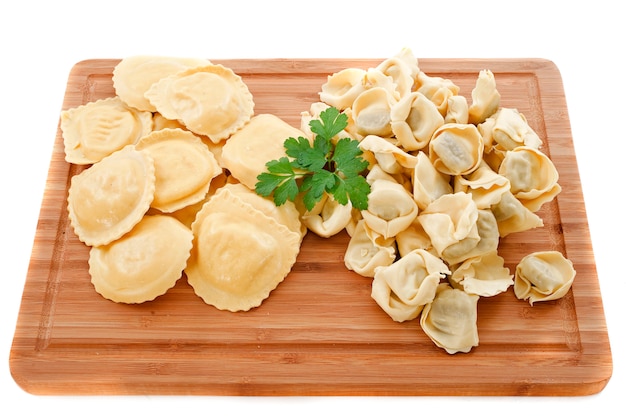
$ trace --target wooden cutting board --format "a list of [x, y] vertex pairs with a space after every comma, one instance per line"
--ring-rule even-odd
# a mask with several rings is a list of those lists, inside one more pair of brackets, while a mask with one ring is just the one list
[[[473, 59], [420, 59], [420, 68], [428, 74], [453, 79], [468, 100], [480, 69], [492, 69], [502, 96], [501, 106], [518, 108], [546, 143], [543, 150], [552, 158], [560, 174], [561, 195], [540, 211], [545, 227], [509, 236], [501, 241], [500, 252], [512, 272], [521, 257], [536, 250], [559, 250], [572, 260], [578, 273], [571, 291], [561, 300], [531, 305], [515, 298], [513, 291], [479, 301], [478, 322], [480, 345], [467, 354], [450, 355], [435, 346], [422, 331], [417, 321], [394, 323], [370, 297], [371, 280], [346, 270], [342, 260], [349, 237], [344, 233], [326, 240], [308, 233], [293, 271], [260, 307], [245, 313], [223, 312], [201, 302], [183, 277], [171, 291], [154, 301], [140, 305], [120, 305], [103, 299], [92, 287], [87, 269], [88, 248], [76, 239], [66, 216], [66, 196], [70, 178], [79, 169], [65, 162], [61, 133], [57, 133], [10, 358], [11, 374], [21, 387], [32, 394], [325, 395], [502, 395], [564, 396], [593, 394], [602, 390], [612, 375], [612, 359], [560, 72], [551, 61], [536, 59], [477, 60]], [[301, 112], [308, 110], [328, 75], [347, 67], [371, 68], [382, 60], [275, 59], [271, 60], [215, 60], [240, 74], [254, 95], [257, 113], [274, 113], [298, 128]], [[97, 59], [76, 63], [69, 76], [63, 109], [114, 95], [111, 78], [117, 60]]]

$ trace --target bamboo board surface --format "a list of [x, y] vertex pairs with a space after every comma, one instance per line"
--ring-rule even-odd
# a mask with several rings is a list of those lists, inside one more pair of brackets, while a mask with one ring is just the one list
[[[512, 289], [495, 297], [480, 299], [478, 311], [480, 345], [467, 354], [450, 355], [436, 346], [423, 334], [418, 321], [394, 323], [370, 297], [371, 280], [346, 270], [342, 259], [349, 237], [344, 233], [326, 240], [308, 233], [292, 272], [260, 307], [244, 313], [223, 312], [204, 304], [182, 277], [171, 291], [152, 302], [136, 305], [114, 304], [94, 291], [87, 270], [88, 248], [76, 239], [67, 219], [66, 202], [69, 179], [79, 169], [65, 162], [61, 132], [57, 133], [10, 357], [11, 374], [21, 387], [32, 394], [113, 395], [501, 395], [565, 396], [594, 394], [602, 390], [612, 375], [612, 359], [562, 82], [558, 70], [551, 61], [536, 59], [481, 60], [419, 59], [420, 68], [428, 74], [452, 79], [468, 99], [479, 71], [487, 67], [494, 73], [504, 106], [517, 108], [546, 142], [542, 150], [550, 156], [560, 173], [561, 195], [539, 211], [545, 227], [503, 238], [498, 251], [512, 272], [521, 257], [536, 250], [559, 250], [572, 260], [578, 273], [570, 293], [560, 300], [530, 305], [514, 297]], [[371, 68], [383, 60], [276, 59], [272, 60], [215, 60], [240, 74], [255, 98], [255, 113], [273, 113], [299, 128], [301, 111], [307, 111], [328, 75], [347, 67]], [[111, 80], [112, 70], [119, 60], [99, 59], [77, 62], [69, 76], [63, 109], [115, 95]]]

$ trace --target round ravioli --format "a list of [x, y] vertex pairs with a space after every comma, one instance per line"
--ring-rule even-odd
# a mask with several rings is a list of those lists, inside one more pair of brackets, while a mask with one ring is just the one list
[[204, 199], [210, 187], [211, 180], [223, 171], [213, 155], [202, 140], [191, 132], [180, 129], [174, 129], [166, 128], [152, 133], [142, 138], [136, 145], [136, 149], [148, 153], [154, 160], [156, 176], [155, 192], [152, 206], [163, 212], [169, 213], [198, 202]]
[[124, 58], [118, 63], [114, 69], [112, 79], [116, 93], [128, 105], [144, 111], [154, 112], [157, 110], [144, 95], [149, 88], [155, 83], [161, 79], [177, 73], [186, 69], [210, 64], [209, 60], [196, 58], [142, 55], [137, 55]]
[[202, 208], [191, 227], [194, 237], [194, 246], [185, 272], [189, 283], [197, 294], [204, 302], [221, 310], [238, 311], [246, 311], [254, 307], [258, 307], [284, 279], [294, 265], [300, 246], [300, 234], [289, 229], [243, 201], [227, 189], [221, 189]]
[[193, 237], [191, 230], [173, 217], [164, 215], [145, 216], [129, 233], [108, 245], [90, 248], [89, 271], [92, 283], [99, 294], [113, 301], [123, 303], [139, 303], [150, 301], [163, 294], [173, 287], [182, 274], [191, 250]]
[[229, 68], [219, 65], [208, 65], [190, 69], [165, 78], [157, 82], [146, 92], [145, 96], [163, 116], [169, 119], [181, 121], [188, 129], [197, 134], [207, 136], [215, 143], [227, 138], [248, 122], [253, 114], [254, 104], [252, 95], [243, 80]]
[[88, 103], [62, 112], [60, 125], [64, 142], [65, 160], [70, 163], [79, 164], [92, 164], [96, 162], [127, 145], [136, 143], [141, 137], [149, 133], [152, 129], [152, 114], [129, 107], [117, 96]]
[[149, 208], [154, 195], [155, 185], [155, 173], [154, 162], [148, 154], [136, 150], [133, 144], [127, 146], [72, 177], [67, 199], [70, 222], [79, 240], [90, 246], [105, 245], [119, 238], [133, 228], [142, 218]]

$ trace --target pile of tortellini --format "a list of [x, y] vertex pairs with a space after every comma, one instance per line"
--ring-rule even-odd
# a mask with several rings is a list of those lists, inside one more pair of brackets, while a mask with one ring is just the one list
[[480, 297], [490, 297], [504, 292], [513, 284], [516, 296], [531, 303], [561, 298], [569, 289], [575, 276], [574, 264], [557, 251], [543, 251], [529, 254], [520, 261], [513, 276], [498, 253], [498, 245], [501, 237], [543, 226], [543, 220], [535, 213], [560, 192], [559, 175], [552, 161], [541, 151], [542, 141], [517, 109], [500, 107], [500, 96], [493, 73], [487, 69], [480, 71], [469, 104], [452, 80], [427, 75], [421, 69], [410, 49], [405, 49], [371, 69], [347, 68], [331, 75], [321, 87], [320, 98], [303, 117], [303, 126], [328, 106], [334, 106], [349, 116], [349, 125], [342, 134], [358, 140], [366, 158], [370, 163], [366, 179], [371, 187], [368, 209], [355, 213], [350, 207], [333, 204], [333, 209], [319, 208], [317, 212], [324, 213], [326, 236], [346, 227], [350, 237], [344, 260], [347, 268], [372, 279], [372, 298], [394, 320], [400, 322], [419, 318], [422, 328], [435, 344], [449, 353], [468, 352], [478, 344], [477, 305]]

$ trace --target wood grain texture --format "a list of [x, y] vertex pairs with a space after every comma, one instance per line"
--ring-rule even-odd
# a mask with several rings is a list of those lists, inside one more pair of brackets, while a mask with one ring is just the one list
[[[308, 233], [293, 271], [260, 307], [245, 313], [225, 313], [203, 303], [183, 278], [166, 295], [143, 305], [120, 305], [106, 300], [94, 291], [87, 270], [88, 248], [76, 239], [65, 214], [69, 179], [80, 169], [65, 162], [61, 133], [57, 133], [10, 358], [12, 376], [23, 389], [34, 394], [291, 395], [502, 395], [562, 396], [595, 394], [603, 389], [612, 375], [612, 359], [563, 88], [558, 69], [550, 61], [538, 59], [481, 60], [465, 59], [420, 59], [420, 68], [430, 75], [451, 78], [468, 99], [480, 69], [491, 68], [502, 96], [501, 106], [518, 108], [546, 143], [543, 150], [552, 158], [560, 174], [561, 194], [540, 211], [545, 227], [503, 238], [499, 250], [511, 271], [523, 256], [535, 250], [559, 250], [572, 260], [578, 273], [572, 289], [562, 300], [531, 305], [516, 299], [512, 291], [479, 302], [478, 321], [480, 345], [467, 354], [449, 355], [426, 338], [417, 321], [394, 323], [370, 297], [370, 280], [346, 270], [342, 258], [349, 238], [344, 233], [326, 240]], [[254, 95], [257, 113], [273, 113], [297, 127], [302, 113], [318, 98], [318, 91], [328, 75], [346, 67], [372, 68], [382, 60], [277, 59], [273, 60], [216, 60], [240, 74]], [[110, 74], [118, 61], [103, 59], [78, 62], [70, 73], [63, 109], [114, 95]]]

